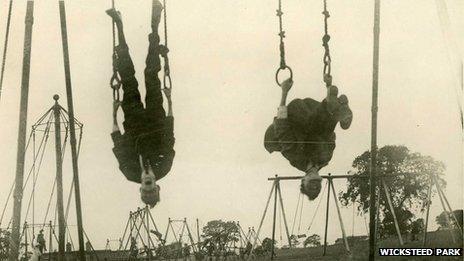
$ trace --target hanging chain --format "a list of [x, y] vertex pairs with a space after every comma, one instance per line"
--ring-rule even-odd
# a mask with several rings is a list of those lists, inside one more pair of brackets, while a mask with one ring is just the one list
[[330, 36], [328, 33], [328, 20], [330, 16], [330, 15], [327, 9], [327, 0], [324, 0], [324, 10], [322, 13], [324, 16], [324, 35], [322, 39], [323, 45], [323, 46], [325, 50], [323, 61], [324, 62], [323, 79], [327, 87], [331, 86], [332, 84], [331, 67], [331, 59], [329, 46]]
[[167, 15], [166, 0], [163, 0], [164, 12], [164, 31], [165, 43], [166, 51], [163, 55], [164, 63], [164, 70], [163, 83], [163, 87], [166, 89], [171, 89], [172, 87], [172, 82], [170, 74], [170, 70], [168, 54], [169, 51], [168, 46], [168, 41], [167, 22]]
[[[110, 80], [110, 87], [112, 88], [113, 92], [113, 100], [115, 101], [119, 101], [120, 99], [120, 90], [119, 92], [122, 83], [118, 73], [118, 59], [116, 49], [116, 25], [114, 21], [112, 23], [113, 51], [112, 58], [113, 73], [112, 76]], [[114, 0], [112, 0], [112, 7], [114, 10], [115, 6]]]
[[285, 55], [285, 45], [284, 40], [285, 36], [285, 32], [283, 29], [283, 20], [282, 15], [283, 17], [282, 5], [281, 0], [279, 0], [278, 3], [277, 15], [279, 19], [279, 31], [280, 43], [279, 47], [280, 53], [280, 67], [277, 69], [275, 77], [276, 82], [280, 87], [282, 83], [279, 80], [279, 73], [284, 70], [288, 69], [288, 70], [290, 74], [290, 79], [294, 78], [293, 77], [293, 73], [291, 68], [286, 64]]

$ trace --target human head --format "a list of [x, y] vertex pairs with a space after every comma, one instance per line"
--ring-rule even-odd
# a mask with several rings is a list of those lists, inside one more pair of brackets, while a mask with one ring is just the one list
[[160, 188], [156, 183], [156, 178], [154, 174], [151, 166], [148, 161], [145, 165], [141, 156], [140, 161], [142, 168], [141, 181], [141, 185], [140, 189], [141, 197], [141, 201], [153, 208], [160, 200], [159, 192]]
[[309, 200], [313, 200], [316, 199], [319, 194], [321, 190], [321, 184], [322, 178], [319, 176], [317, 168], [309, 168], [306, 172], [306, 176], [302, 178], [301, 183], [300, 189], [301, 193], [305, 194], [309, 199]]

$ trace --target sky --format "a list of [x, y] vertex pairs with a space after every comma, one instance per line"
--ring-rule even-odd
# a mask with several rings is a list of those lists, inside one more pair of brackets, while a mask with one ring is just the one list
[[[269, 154], [263, 147], [264, 132], [276, 113], [280, 97], [280, 91], [274, 81], [274, 74], [279, 65], [277, 1], [168, 0], [168, 26], [175, 123], [176, 155], [170, 174], [161, 180], [161, 202], [151, 211], [160, 230], [164, 231], [169, 217], [175, 219], [187, 218], [193, 231], [196, 217], [201, 226], [214, 219], [240, 221], [243, 228], [258, 226], [271, 186], [267, 178], [276, 175], [302, 175], [279, 154]], [[458, 101], [463, 99], [455, 62], [462, 60], [464, 38], [463, 1], [445, 0], [449, 10], [451, 38], [445, 38], [439, 20], [435, 1], [382, 1], [381, 20], [378, 131], [378, 145], [405, 145], [412, 151], [431, 156], [446, 163], [446, 193], [452, 208], [463, 208], [463, 133], [460, 125]], [[71, 69], [74, 98], [75, 116], [85, 124], [79, 166], [84, 228], [96, 248], [103, 248], [107, 240], [121, 237], [130, 211], [141, 206], [138, 185], [125, 180], [111, 151], [112, 97], [110, 88], [112, 41], [111, 22], [104, 11], [110, 7], [110, 1], [92, 1], [77, 0], [66, 2]], [[353, 159], [370, 148], [373, 24], [373, 1], [329, 1], [332, 69], [335, 86], [349, 98], [354, 117], [351, 129], [344, 131], [337, 127], [337, 147], [331, 162], [320, 173], [344, 174], [350, 170]], [[323, 30], [322, 1], [308, 0], [283, 0], [287, 62], [294, 71], [294, 85], [288, 99], [307, 97], [322, 100], [325, 94], [322, 78], [323, 52], [321, 41]], [[66, 106], [58, 1], [36, 1], [34, 10], [28, 128], [53, 104], [52, 96], [59, 93], [61, 105]], [[20, 88], [24, 34], [25, 1], [15, 1], [14, 5], [0, 110], [0, 140], [2, 156], [0, 160], [0, 200], [2, 207], [15, 175]], [[120, 0], [115, 3], [122, 14], [127, 40], [136, 68], [136, 77], [142, 82], [145, 55], [148, 47], [151, 1]], [[36, 190], [36, 222], [42, 222], [55, 174], [53, 140], [50, 140]], [[292, 221], [299, 193], [299, 181], [288, 181], [281, 185], [288, 221]], [[351, 208], [341, 208], [348, 234], [363, 235], [367, 234], [363, 217], [353, 215]], [[332, 203], [328, 238], [331, 243], [341, 236], [338, 220]], [[309, 202], [305, 198], [302, 227], [307, 227], [319, 200]], [[69, 150], [65, 157], [64, 171], [65, 199], [69, 190], [72, 175]], [[322, 204], [310, 232], [323, 235], [324, 208]], [[4, 35], [8, 1], [0, 0], [0, 36]], [[439, 201], [435, 196], [431, 210], [432, 220], [442, 211]], [[272, 232], [269, 212], [263, 227], [263, 238]], [[345, 180], [334, 182], [338, 193], [345, 187]], [[75, 212], [71, 210], [68, 224], [75, 224]], [[10, 201], [5, 220], [11, 217], [12, 205]], [[32, 165], [29, 155], [26, 170]], [[437, 228], [433, 220], [429, 229]], [[455, 43], [453, 49], [447, 39]]]

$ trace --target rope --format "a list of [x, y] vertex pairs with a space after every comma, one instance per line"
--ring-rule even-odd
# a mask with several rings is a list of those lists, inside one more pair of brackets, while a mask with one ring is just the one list
[[323, 74], [323, 80], [328, 88], [330, 86], [332, 85], [331, 66], [331, 59], [329, 46], [330, 36], [328, 33], [328, 20], [330, 16], [330, 15], [327, 9], [327, 0], [323, 0], [324, 6], [324, 10], [322, 13], [324, 16], [324, 35], [322, 39], [324, 50], [324, 54], [323, 61], [324, 65]]
[[0, 76], [0, 101], [1, 99], [2, 87], [3, 83], [4, 75], [6, 60], [7, 50], [9, 35], [10, 30], [10, 26], [12, 11], [13, 0], [10, 0], [9, 3], [8, 15], [7, 20], [5, 38], [3, 51], [2, 64]]
[[292, 224], [291, 235], [295, 234], [294, 233], [294, 228], [296, 223], [296, 219], [298, 211], [299, 205], [300, 207], [300, 202], [302, 195], [303, 194], [299, 193], [298, 198], [297, 205], [297, 209], [296, 207], [295, 212]]
[[[112, 61], [113, 73], [110, 80], [110, 87], [112, 88], [113, 92], [113, 100], [115, 101], [119, 101], [120, 99], [120, 93], [119, 91], [122, 83], [118, 73], [117, 59], [116, 46], [116, 26], [114, 20], [112, 22], [112, 40], [113, 48]], [[115, 6], [114, 0], [112, 0], [112, 7], [114, 10]]]
[[283, 29], [283, 19], [282, 17], [284, 13], [283, 14], [282, 7], [282, 0], [278, 0], [278, 9], [276, 10], [279, 21], [279, 31], [278, 35], [280, 39], [279, 49], [280, 53], [280, 65], [276, 72], [275, 78], [277, 85], [281, 86], [282, 82], [279, 81], [279, 74], [283, 71], [287, 69], [289, 69], [288, 70], [290, 74], [290, 79], [294, 78], [293, 77], [293, 73], [291, 68], [286, 64], [285, 55], [285, 45], [284, 40], [285, 36], [285, 32]]
[[317, 206], [310, 223], [307, 230], [309, 233], [309, 231], [311, 228], [315, 219], [315, 218], [320, 206], [327, 187], [329, 186], [328, 181], [326, 181], [326, 186], [324, 186], [324, 188], [322, 192]]

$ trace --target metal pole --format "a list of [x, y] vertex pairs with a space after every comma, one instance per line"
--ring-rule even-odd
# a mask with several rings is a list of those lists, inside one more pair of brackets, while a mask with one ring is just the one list
[[197, 235], [197, 239], [199, 245], [201, 241], [200, 239], [199, 226], [199, 221], [197, 217], [196, 221]]
[[375, 260], [376, 232], [375, 228], [376, 210], [375, 201], [376, 195], [376, 191], [377, 183], [376, 185], [377, 159], [377, 123], [378, 101], [378, 89], [379, 67], [379, 53], [380, 19], [380, 0], [375, 0], [374, 15], [374, 36], [373, 59], [373, 68], [372, 91], [372, 114], [371, 147], [370, 172], [370, 193], [369, 216], [370, 214], [369, 225], [370, 229], [369, 234], [369, 260]]
[[436, 183], [436, 187], [438, 191], [442, 196], [446, 205], [447, 206], [451, 216], [455, 222], [456, 226], [458, 227], [458, 231], [461, 233], [462, 233], [462, 229], [459, 224], [459, 222], [454, 213], [453, 210], [450, 205], [449, 202], [436, 178], [436, 175], [435, 177]]
[[150, 241], [151, 241], [150, 228], [149, 223], [150, 225], [149, 218], [149, 213], [148, 215], [149, 210], [148, 206], [146, 206], [145, 211], [147, 226], [146, 224], [147, 234], [147, 241], [148, 246], [147, 250], [148, 260], [151, 260], [151, 253], [150, 246], [151, 248]]
[[327, 255], [326, 254], [327, 242], [328, 222], [329, 216], [330, 192], [331, 188], [330, 184], [331, 180], [330, 178], [327, 183], [328, 188], [327, 186], [328, 191], [327, 195], [326, 212], [326, 217], [325, 228], [324, 239], [323, 256]]
[[190, 229], [187, 223], [186, 219], [184, 219], [185, 224], [188, 234], [189, 238], [191, 242], [192, 248], [192, 250], [198, 252], [196, 248], [195, 249], [195, 245], [192, 234], [191, 233]]
[[171, 220], [172, 219], [168, 218], [168, 224], [166, 230], [164, 241], [166, 242], [169, 230], [170, 224], [171, 224]]
[[381, 178], [381, 183], [383, 187], [389, 208], [394, 220], [394, 223], [398, 238], [399, 242], [401, 246], [404, 244], [399, 226], [399, 225], [396, 214], [395, 213], [394, 208], [392, 203], [390, 194], [387, 186], [384, 180], [382, 179]]
[[435, 185], [437, 188], [437, 190], [442, 207], [444, 212], [445, 216], [447, 222], [450, 227], [449, 231], [451, 235], [454, 244], [455, 243], [456, 243], [455, 235], [454, 234], [451, 227], [451, 221], [449, 217], [448, 210], [447, 210], [441, 193], [438, 187], [439, 186], [438, 183], [437, 178], [436, 180], [435, 176], [432, 176], [434, 180]]
[[274, 199], [273, 219], [272, 234], [272, 241], [271, 256], [271, 260], [273, 260], [274, 259], [275, 241], [276, 220], [277, 204], [277, 196], [279, 185], [279, 181], [277, 180], [276, 179], [275, 184]]
[[289, 231], [286, 217], [283, 203], [282, 194], [281, 196], [280, 181], [278, 184], [278, 193], [280, 202], [281, 210], [283, 218], [286, 231], [288, 242], [290, 249], [292, 246]]
[[[252, 247], [251, 249], [248, 257], [247, 260], [251, 260], [252, 258], [252, 254], [257, 242], [265, 217], [267, 212], [270, 201], [275, 188], [275, 182], [273, 182], [273, 183], [270, 194], [269, 195], [266, 204], [265, 209], [262, 216], [258, 229], [257, 234], [253, 241]], [[250, 234], [249, 238], [251, 239], [251, 233], [250, 235], [251, 230], [249, 230], [249, 234]], [[274, 243], [273, 241], [272, 243]]]
[[52, 260], [52, 256], [51, 258], [53, 245], [52, 242], [52, 221], [49, 221], [49, 250], [48, 248], [49, 254], [49, 260]]
[[27, 120], [29, 85], [31, 50], [32, 36], [33, 14], [34, 1], [28, 1], [27, 6], [25, 22], [25, 33], [23, 55], [23, 61], [21, 87], [21, 94], [19, 118], [19, 122], [17, 146], [17, 156], [15, 180], [15, 186], [13, 198], [14, 199], [13, 210], [13, 216], [12, 231], [10, 239], [10, 244], [11, 248], [8, 260], [13, 261], [18, 259], [20, 243], [20, 231], [21, 213], [23, 193], [24, 166], [25, 162], [25, 148], [26, 142]]
[[61, 0], [59, 2], [60, 17], [64, 63], [65, 77], [69, 119], [70, 135], [71, 151], [73, 171], [73, 175], [75, 194], [75, 199], [77, 220], [77, 224], [79, 247], [79, 257], [81, 261], [85, 260], [85, 249], [83, 231], [83, 223], [82, 216], [81, 201], [79, 177], [77, 153], [77, 149], [75, 127], [75, 123], [73, 99], [71, 79], [70, 64], [68, 45], [66, 19], [65, 2]]
[[432, 178], [430, 178], [428, 191], [427, 194], [427, 199], [426, 204], [427, 208], [426, 213], [425, 227], [423, 233], [424, 231], [423, 243], [423, 247], [425, 247], [427, 239], [427, 234], [429, 217], [431, 201], [431, 194], [433, 185], [432, 180]]
[[24, 230], [25, 238], [25, 257], [27, 261], [28, 259], [28, 236], [27, 238], [28, 234], [27, 227], [27, 222], [25, 222], [24, 225], [23, 232]]
[[53, 108], [54, 114], [55, 140], [56, 164], [57, 203], [59, 234], [58, 248], [59, 252], [59, 260], [64, 260], [65, 256], [65, 221], [63, 203], [63, 193], [62, 160], [61, 133], [61, 111], [60, 107], [58, 103], [59, 95], [54, 95], [55, 104]]
[[340, 209], [338, 203], [337, 197], [335, 191], [334, 184], [333, 186], [333, 182], [330, 178], [329, 183], [329, 184], [332, 188], [332, 190], [336, 207], [339, 220], [340, 226], [342, 232], [342, 236], [344, 241], [345, 247], [348, 252], [350, 252], [350, 250], [348, 242], [346, 235], [345, 229], [341, 214]]

